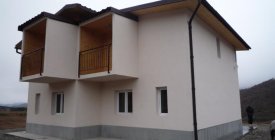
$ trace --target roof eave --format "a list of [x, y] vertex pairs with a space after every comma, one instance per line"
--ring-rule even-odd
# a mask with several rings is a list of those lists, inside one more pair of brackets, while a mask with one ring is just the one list
[[208, 9], [223, 25], [239, 40], [244, 46], [247, 50], [251, 49], [251, 48], [241, 37], [226, 21], [211, 5], [206, 1], [204, 1], [206, 0], [202, 1], [202, 5]]
[[[218, 21], [222, 23], [227, 29], [229, 31], [239, 40], [244, 47], [242, 47], [243, 49], [241, 50], [247, 50], [251, 49], [250, 47], [240, 36], [223, 18], [222, 17], [207, 1], [203, 0], [202, 3], [203, 6], [206, 7], [208, 11], [210, 11], [211, 14], [215, 16], [214, 17], [218, 19]], [[164, 0], [162, 1], [158, 1], [150, 3], [140, 5], [123, 9], [121, 9], [122, 12], [133, 13], [136, 11], [152, 8], [164, 5], [176, 3], [186, 1], [188, 0]]]
[[63, 22], [75, 25], [79, 25], [77, 23], [73, 22], [59, 16], [55, 15], [45, 12], [41, 12], [41, 13], [33, 18], [22, 24], [18, 26], [18, 30], [21, 31], [22, 31], [29, 26], [35, 23], [44, 18], [48, 18]]
[[103, 15], [107, 14], [108, 13], [113, 13], [127, 18], [135, 21], [138, 21], [138, 16], [134, 15], [134, 14], [122, 12], [122, 11], [112, 7], [108, 7], [96, 13], [95, 16], [92, 17], [84, 21], [83, 21], [80, 23], [78, 24], [80, 25], [84, 24], [89, 21], [97, 18], [102, 16]]
[[187, 0], [161, 0], [159, 1], [153, 2], [139, 5], [135, 6], [122, 9], [120, 10], [123, 12], [130, 12], [139, 10], [149, 8], [155, 7], [168, 4], [180, 2], [185, 1]]

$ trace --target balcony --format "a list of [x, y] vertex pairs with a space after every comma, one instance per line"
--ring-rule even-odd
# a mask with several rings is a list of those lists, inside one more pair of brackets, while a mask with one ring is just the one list
[[40, 75], [43, 73], [44, 53], [45, 40], [46, 28], [46, 20], [43, 20], [24, 31], [23, 35], [24, 35], [22, 56], [21, 61], [21, 69], [20, 78], [22, 81], [23, 77], [27, 77], [35, 75]]
[[79, 54], [79, 79], [83, 80], [96, 81], [107, 81], [137, 78], [137, 38], [137, 25], [136, 21], [123, 17], [113, 13], [109, 13], [88, 21], [80, 25]]
[[24, 82], [28, 82], [49, 83], [70, 80], [77, 79], [77, 37], [78, 27], [73, 25], [51, 19], [46, 18], [42, 20], [31, 25], [24, 30], [23, 31], [22, 50], [21, 61], [21, 65], [20, 80]]

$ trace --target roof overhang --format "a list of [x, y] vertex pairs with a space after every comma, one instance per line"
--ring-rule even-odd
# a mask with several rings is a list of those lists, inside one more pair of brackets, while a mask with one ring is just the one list
[[[251, 49], [250, 47], [238, 34], [222, 17], [209, 3], [204, 0], [202, 0], [202, 5], [199, 9], [197, 15], [200, 18], [220, 35], [223, 37], [230, 43], [234, 46], [235, 50], [247, 50]], [[188, 9], [192, 11], [194, 11], [195, 8], [197, 4], [197, 0], [163, 0], [161, 1], [154, 2], [123, 9], [121, 11], [126, 12], [134, 14], [138, 16], [155, 13], [174, 10], [181, 9]]]
[[[160, 1], [154, 2], [119, 10], [112, 7], [108, 7], [98, 12], [92, 10], [79, 4], [72, 4], [64, 6], [62, 9], [55, 14], [51, 14], [46, 12], [43, 12], [17, 27], [20, 32], [30, 27], [42, 20], [48, 18], [75, 25], [80, 25], [92, 19], [95, 19], [107, 13], [114, 13], [119, 15], [133, 20], [138, 21], [138, 16], [148, 14], [174, 10], [181, 9], [188, 9], [194, 11], [197, 4], [197, 0], [164, 0]], [[237, 33], [222, 17], [209, 3], [203, 0], [202, 5], [199, 9], [197, 15], [202, 20], [207, 24], [215, 31], [224, 38], [235, 47], [235, 50], [247, 50], [251, 48], [249, 46]], [[82, 18], [78, 18], [78, 16], [83, 16]]]
[[45, 12], [41, 12], [41, 13], [31, 19], [24, 23], [18, 26], [18, 30], [21, 31], [22, 31], [26, 28], [27, 28], [32, 25], [40, 21], [41, 20], [45, 19], [43, 18], [48, 18], [63, 22], [65, 22], [71, 24], [77, 25], [77, 23], [69, 20], [65, 18], [61, 17], [57, 15], [52, 14]]
[[135, 15], [131, 13], [123, 12], [122, 11], [112, 7], [108, 7], [98, 12], [96, 12], [90, 9], [79, 4], [70, 4], [65, 6], [55, 14], [48, 13], [46, 12], [42, 12], [36, 16], [22, 24], [18, 26], [18, 30], [21, 31], [22, 31], [30, 26], [34, 25], [35, 24], [41, 20], [45, 18], [48, 18], [63, 22], [75, 25], [78, 25], [86, 21], [91, 19], [96, 18], [109, 12], [114, 13], [119, 15], [133, 20], [138, 21], [138, 17]]

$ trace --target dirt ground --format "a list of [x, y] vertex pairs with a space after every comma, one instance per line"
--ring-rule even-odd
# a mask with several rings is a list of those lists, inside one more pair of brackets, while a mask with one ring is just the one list
[[258, 129], [253, 130], [246, 135], [239, 139], [240, 140], [271, 140], [270, 131], [270, 125], [267, 123], [258, 123], [256, 124], [257, 128]]
[[24, 128], [25, 128], [26, 122], [26, 111], [0, 111], [0, 130], [7, 129]]

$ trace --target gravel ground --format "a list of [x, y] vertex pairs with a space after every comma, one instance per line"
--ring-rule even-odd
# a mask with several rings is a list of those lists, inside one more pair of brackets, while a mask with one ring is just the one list
[[246, 135], [239, 139], [240, 140], [271, 140], [269, 124], [256, 124], [257, 128], [258, 129], [253, 130]]

